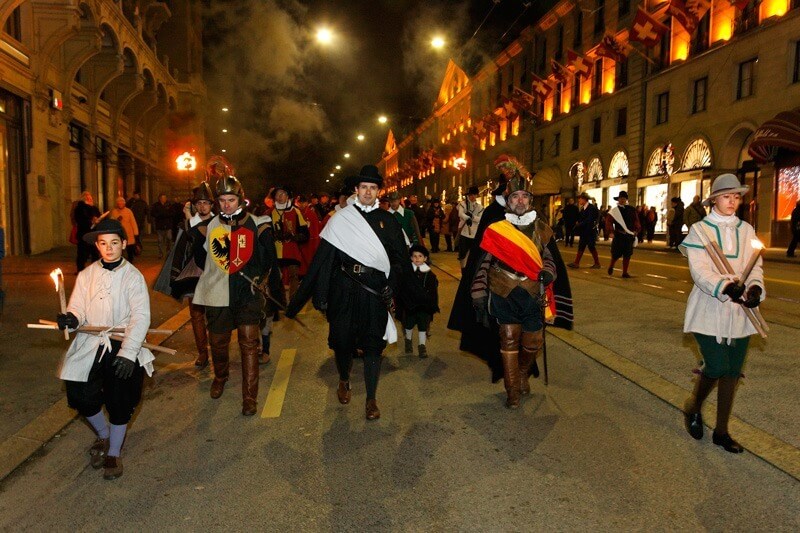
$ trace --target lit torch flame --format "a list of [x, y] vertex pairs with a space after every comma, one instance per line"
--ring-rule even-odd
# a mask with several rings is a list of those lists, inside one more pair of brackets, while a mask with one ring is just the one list
[[764, 248], [764, 246], [762, 242], [758, 239], [751, 239], [751, 246], [756, 250], [760, 250]]
[[60, 268], [57, 268], [50, 273], [50, 277], [53, 279], [55, 286], [55, 290], [58, 291], [59, 289], [59, 279], [64, 276]]

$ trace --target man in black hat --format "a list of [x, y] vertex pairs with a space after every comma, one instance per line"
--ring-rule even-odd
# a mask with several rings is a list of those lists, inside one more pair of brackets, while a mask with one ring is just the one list
[[408, 279], [413, 275], [401, 227], [393, 213], [380, 209], [378, 198], [384, 180], [374, 165], [365, 165], [358, 176], [348, 178], [347, 187], [356, 193], [355, 201], [334, 214], [321, 233], [321, 243], [305, 277], [287, 309], [286, 317], [295, 317], [308, 300], [312, 299], [314, 307], [325, 314], [329, 323], [328, 345], [334, 351], [339, 377], [337, 395], [340, 403], [347, 404], [351, 399], [350, 375], [354, 351], [362, 349], [364, 356], [364, 376], [366, 388], [366, 418], [371, 421], [380, 417], [376, 396], [382, 353], [387, 343], [396, 343], [397, 333], [391, 313], [393, 298], [403, 278]]
[[578, 202], [580, 211], [574, 228], [574, 232], [579, 238], [579, 248], [574, 261], [566, 266], [573, 268], [579, 268], [582, 255], [587, 247], [592, 255], [594, 262], [590, 268], [597, 269], [601, 268], [598, 255], [595, 244], [597, 237], [596, 227], [599, 216], [599, 212], [596, 206], [590, 201], [591, 199], [587, 192], [582, 192], [578, 197]]
[[[78, 332], [63, 359], [59, 376], [64, 381], [69, 405], [83, 416], [95, 431], [97, 438], [89, 450], [91, 466], [96, 469], [104, 468], [104, 479], [111, 480], [120, 477], [123, 471], [120, 455], [129, 422], [140, 400], [144, 373], [152, 376], [154, 356], [148, 349], [142, 347], [150, 324], [150, 309], [147, 285], [143, 276], [132, 264], [123, 258], [123, 251], [127, 246], [127, 236], [120, 222], [113, 219], [104, 219], [96, 224], [95, 228], [83, 236], [84, 242], [96, 248], [101, 258], [79, 273], [66, 312], [57, 316], [58, 328], [74, 331], [83, 326], [96, 326], [125, 329], [124, 340], [113, 340], [84, 332]], [[109, 419], [103, 412], [104, 405]]]
[[607, 270], [608, 276], [613, 276], [614, 266], [619, 257], [623, 257], [623, 269], [622, 278], [631, 278], [628, 271], [630, 261], [634, 247], [638, 244], [636, 235], [640, 232], [639, 218], [634, 207], [628, 205], [628, 195], [627, 191], [621, 191], [618, 196], [613, 198], [619, 205], [611, 209], [606, 216], [605, 225], [608, 233], [613, 233], [611, 248], [611, 262]]
[[195, 263], [204, 269], [196, 286], [193, 302], [205, 307], [214, 373], [210, 394], [213, 399], [220, 398], [229, 375], [229, 346], [233, 330], [237, 329], [242, 367], [242, 415], [249, 416], [256, 414], [259, 378], [260, 326], [264, 309], [264, 297], [252, 283], [257, 283], [281, 303], [283, 296], [283, 288], [269, 224], [255, 218], [245, 210], [243, 188], [238, 180], [225, 172], [216, 183], [216, 194], [220, 213], [214, 217], [195, 226], [191, 231], [198, 232], [193, 250]]
[[483, 211], [483, 207], [477, 200], [477, 196], [479, 191], [477, 186], [472, 186], [467, 191], [466, 198], [458, 203], [458, 212], [461, 222], [459, 226], [459, 247], [458, 260], [460, 260], [462, 271], [466, 265], [469, 253], [472, 248]]

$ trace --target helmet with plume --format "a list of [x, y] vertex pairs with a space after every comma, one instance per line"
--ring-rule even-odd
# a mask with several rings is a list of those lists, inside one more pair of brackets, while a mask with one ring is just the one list
[[533, 176], [529, 170], [514, 157], [504, 154], [495, 159], [495, 167], [502, 171], [509, 171], [513, 174], [509, 177], [507, 175], [508, 183], [505, 190], [507, 197], [515, 192], [520, 191], [530, 192], [529, 188], [533, 180]]
[[225, 157], [218, 155], [213, 155], [208, 160], [206, 166], [206, 181], [209, 181], [213, 179], [217, 180], [223, 177], [235, 175], [235, 171], [231, 164]]

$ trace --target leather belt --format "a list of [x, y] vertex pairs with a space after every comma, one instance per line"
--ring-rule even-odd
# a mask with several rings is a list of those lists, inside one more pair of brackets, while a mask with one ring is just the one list
[[356, 263], [351, 265], [342, 264], [341, 267], [342, 270], [347, 273], [360, 274], [369, 274], [377, 271], [377, 269], [360, 264]]
[[527, 275], [514, 271], [514, 272], [507, 270], [503, 268], [498, 265], [494, 265], [494, 268], [498, 271], [504, 274], [510, 278], [516, 281], [523, 281], [529, 279]]

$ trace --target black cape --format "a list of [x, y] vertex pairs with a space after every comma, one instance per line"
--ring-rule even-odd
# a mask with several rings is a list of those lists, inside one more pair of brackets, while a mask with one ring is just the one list
[[[490, 320], [490, 327], [486, 328], [477, 320], [472, 304], [471, 287], [481, 256], [480, 242], [487, 227], [493, 223], [503, 220], [505, 216], [505, 206], [494, 200], [483, 212], [475, 238], [454, 300], [448, 324], [449, 329], [461, 332], [460, 349], [473, 354], [486, 361], [491, 371], [491, 382], [496, 382], [503, 378], [503, 371], [499, 348], [499, 326], [494, 320]], [[573, 310], [570, 285], [567, 270], [554, 237], [546, 244], [555, 261], [557, 277], [553, 287], [556, 304], [556, 317], [553, 326], [571, 330], [573, 323]]]

